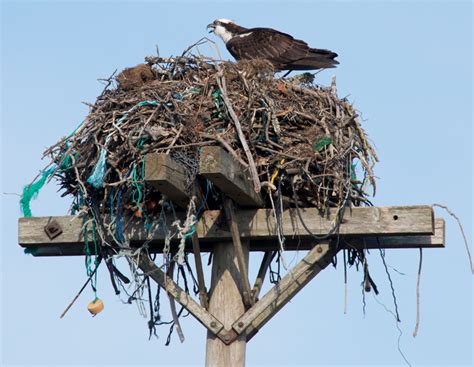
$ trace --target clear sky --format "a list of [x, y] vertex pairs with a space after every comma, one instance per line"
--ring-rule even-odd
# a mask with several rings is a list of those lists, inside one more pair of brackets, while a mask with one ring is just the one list
[[[305, 1], [255, 2], [205, 1], [143, 2], [81, 1], [1, 1], [1, 13], [1, 277], [1, 361], [3, 365], [161, 365], [203, 365], [206, 330], [190, 316], [182, 321], [186, 340], [182, 345], [174, 334], [170, 348], [164, 346], [168, 328], [159, 328], [160, 339], [148, 341], [146, 320], [141, 318], [136, 307], [122, 304], [113, 294], [104, 268], [99, 273], [99, 293], [107, 309], [95, 319], [87, 315], [86, 306], [93, 296], [88, 288], [63, 321], [58, 318], [86, 278], [82, 258], [35, 258], [25, 255], [17, 244], [18, 194], [47, 162], [40, 160], [43, 150], [73, 130], [89, 111], [80, 101], [93, 102], [103, 87], [95, 79], [109, 76], [113, 71], [142, 62], [144, 56], [154, 54], [158, 44], [161, 55], [176, 55], [206, 34], [205, 26], [216, 18], [229, 18], [246, 27], [269, 26], [291, 34], [315, 47], [331, 49], [339, 54], [340, 67], [318, 74], [318, 82], [327, 84], [335, 73], [340, 96], [347, 96], [363, 114], [363, 123], [381, 158], [375, 172], [379, 178], [375, 205], [447, 204], [462, 220], [470, 243], [472, 239], [473, 177], [472, 78], [473, 74], [472, 3], [468, 1], [411, 2], [341, 1], [333, 2]], [[361, 273], [349, 272], [348, 315], [343, 315], [343, 269], [327, 268], [253, 338], [247, 348], [247, 366], [338, 365], [405, 365], [397, 349], [398, 332], [393, 317], [369, 295], [366, 316], [362, 315]], [[401, 348], [413, 366], [467, 366], [473, 364], [473, 285], [461, 236], [456, 224], [444, 212], [436, 212], [447, 220], [446, 249], [425, 250], [421, 291], [421, 324], [418, 338], [411, 337], [415, 322], [415, 293], [418, 250], [387, 251], [387, 262], [405, 275], [392, 272], [401, 314]], [[34, 215], [65, 215], [69, 201], [58, 197], [54, 183], [46, 186], [32, 206]], [[381, 292], [379, 300], [393, 310], [389, 285], [376, 250], [368, 259]], [[251, 272], [255, 274], [258, 260], [252, 256]], [[231, 57], [220, 42], [223, 57]]]

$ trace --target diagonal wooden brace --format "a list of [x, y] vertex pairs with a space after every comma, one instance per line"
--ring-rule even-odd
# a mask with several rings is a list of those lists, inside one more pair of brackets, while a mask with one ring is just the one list
[[135, 257], [139, 267], [144, 273], [152, 278], [156, 282], [165, 289], [168, 294], [172, 296], [175, 300], [188, 310], [194, 317], [212, 333], [221, 339], [224, 343], [228, 344], [230, 340], [229, 334], [234, 335], [236, 333], [225, 329], [223, 324], [211, 314], [201, 306], [170, 278], [166, 276], [164, 272], [152, 261], [148, 257], [146, 254], [142, 254]]
[[202, 307], [204, 307], [207, 311], [208, 307], [208, 300], [207, 293], [205, 285], [204, 274], [202, 264], [201, 253], [200, 251], [199, 240], [196, 232], [194, 232], [192, 236], [193, 256], [195, 260], [195, 263], [198, 281], [199, 295], [200, 302]]
[[331, 260], [338, 250], [328, 243], [316, 245], [297, 265], [282, 278], [280, 282], [273, 287], [268, 293], [234, 323], [231, 327], [239, 334], [246, 333], [248, 342], [262, 326], [267, 322], [287, 303], [313, 278], [322, 270], [330, 264]]
[[273, 258], [276, 253], [276, 251], [266, 251], [263, 257], [253, 288], [252, 287], [251, 295], [254, 303], [258, 301], [258, 299], [261, 289], [263, 285], [264, 279], [267, 271]]

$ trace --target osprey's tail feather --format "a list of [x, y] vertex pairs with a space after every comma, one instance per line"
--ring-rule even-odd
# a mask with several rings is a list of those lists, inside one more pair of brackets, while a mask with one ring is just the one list
[[292, 62], [285, 65], [285, 69], [292, 70], [307, 70], [329, 68], [333, 68], [340, 63], [338, 61], [333, 59], [339, 55], [329, 50], [321, 49], [315, 49], [311, 48], [309, 53], [304, 57], [300, 59], [292, 61]]

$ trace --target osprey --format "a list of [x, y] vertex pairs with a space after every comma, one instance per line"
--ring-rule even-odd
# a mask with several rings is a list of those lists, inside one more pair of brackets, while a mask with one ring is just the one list
[[207, 26], [207, 29], [219, 36], [225, 43], [227, 48], [230, 53], [236, 60], [249, 59], [266, 59], [271, 62], [277, 71], [286, 70], [308, 70], [328, 68], [334, 68], [339, 62], [333, 59], [339, 55], [329, 50], [310, 48], [306, 42], [296, 39], [289, 35], [270, 28], [244, 28], [227, 19], [218, 19]]

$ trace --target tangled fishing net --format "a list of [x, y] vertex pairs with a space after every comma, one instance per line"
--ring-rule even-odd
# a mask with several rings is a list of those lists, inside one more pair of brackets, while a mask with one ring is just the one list
[[[37, 181], [25, 188], [21, 204], [25, 215], [31, 215], [29, 201], [47, 180], [53, 177], [59, 182], [64, 196], [73, 197], [72, 214], [84, 216], [86, 232], [88, 226], [95, 231], [94, 246], [87, 245], [86, 254], [111, 258], [130, 246], [124, 234], [127, 224], [124, 218], [132, 217], [146, 228], [163, 219], [165, 215], [173, 216], [175, 208], [169, 200], [144, 180], [146, 154], [166, 153], [186, 170], [186, 186], [191, 197], [196, 197], [196, 188], [201, 191], [202, 202], [190, 201], [185, 222], [174, 222], [173, 228], [166, 228], [165, 253], [168, 264], [174, 260], [182, 267], [189, 267], [181, 245], [179, 256], [171, 256], [169, 246], [171, 239], [187, 240], [203, 209], [222, 209], [222, 196], [218, 188], [199, 175], [199, 159], [202, 146], [220, 146], [239, 162], [257, 192], [261, 193], [264, 207], [275, 209], [275, 201], [283, 206], [296, 208], [317, 207], [323, 215], [330, 208], [340, 209], [351, 206], [370, 205], [368, 188], [375, 187], [373, 171], [376, 156], [360, 124], [357, 112], [348, 100], [339, 98], [334, 84], [329, 87], [316, 86], [310, 73], [291, 78], [276, 78], [270, 64], [262, 60], [239, 62], [218, 62], [202, 57], [189, 55], [175, 58], [147, 57], [146, 63], [126, 70], [108, 80], [105, 89], [90, 108], [90, 113], [74, 132], [46, 150], [44, 155], [52, 161]], [[128, 300], [138, 300], [144, 283], [131, 262], [138, 287]], [[108, 260], [107, 265], [118, 284], [127, 279]], [[150, 325], [155, 325], [158, 318], [152, 306]], [[88, 263], [88, 275], [92, 275], [92, 265]]]

